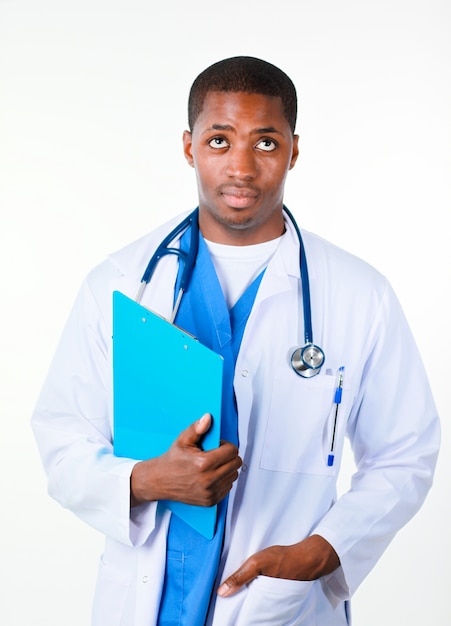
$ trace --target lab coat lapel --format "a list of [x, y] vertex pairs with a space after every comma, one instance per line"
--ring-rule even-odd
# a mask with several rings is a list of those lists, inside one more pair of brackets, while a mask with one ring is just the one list
[[290, 220], [287, 219], [285, 224], [286, 228], [286, 233], [279, 247], [267, 267], [255, 300], [254, 309], [255, 312], [263, 301], [286, 291], [290, 291], [300, 278], [299, 253], [299, 242], [295, 231]]

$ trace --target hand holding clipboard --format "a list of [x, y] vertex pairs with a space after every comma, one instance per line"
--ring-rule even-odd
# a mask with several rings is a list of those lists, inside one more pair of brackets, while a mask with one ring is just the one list
[[[121, 293], [113, 292], [113, 369], [114, 453], [119, 456], [145, 461], [141, 467], [135, 466], [136, 472], [155, 470], [153, 476], [159, 477], [160, 494], [158, 500], [207, 538], [213, 538], [216, 521], [216, 504], [209, 506], [190, 503], [198, 481], [209, 484], [213, 493], [217, 482], [221, 495], [226, 483], [230, 489], [241, 461], [234, 446], [227, 444], [220, 446], [220, 421], [222, 394], [223, 358], [200, 343], [190, 335]], [[199, 464], [191, 485], [181, 480], [181, 475], [187, 474], [185, 462]], [[209, 462], [218, 466], [206, 481], [202, 474], [210, 472]], [[198, 420], [207, 413], [211, 415], [212, 423]], [[218, 502], [220, 498], [212, 493], [210, 502]], [[178, 463], [181, 473], [174, 472]], [[215, 451], [211, 456], [202, 451]]]
[[211, 507], [218, 503], [227, 495], [238, 475], [237, 471], [241, 465], [237, 449], [232, 443], [224, 443], [218, 448], [206, 452], [201, 449], [201, 440], [211, 426], [211, 415], [205, 414], [201, 419], [193, 423], [179, 435], [168, 451], [159, 457], [137, 464], [132, 472], [132, 492], [135, 497], [134, 505], [149, 500], [171, 500], [202, 507]]

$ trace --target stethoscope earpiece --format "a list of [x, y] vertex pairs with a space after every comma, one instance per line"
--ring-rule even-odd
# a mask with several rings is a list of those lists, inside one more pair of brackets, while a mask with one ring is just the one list
[[325, 360], [325, 355], [322, 349], [319, 346], [309, 343], [304, 346], [299, 348], [294, 351], [291, 357], [291, 364], [294, 371], [299, 375], [305, 378], [309, 378], [318, 375]]

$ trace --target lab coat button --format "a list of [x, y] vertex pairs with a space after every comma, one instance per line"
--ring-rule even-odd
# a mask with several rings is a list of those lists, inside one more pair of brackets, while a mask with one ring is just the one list
[[248, 375], [248, 370], [242, 370], [241, 374], [242, 376], [243, 377], [247, 377]]
[[142, 581], [143, 583], [147, 583], [149, 579], [149, 577], [147, 576], [143, 576]]
[[247, 471], [248, 467], [246, 464], [243, 464], [241, 468], [242, 471], [245, 472]]

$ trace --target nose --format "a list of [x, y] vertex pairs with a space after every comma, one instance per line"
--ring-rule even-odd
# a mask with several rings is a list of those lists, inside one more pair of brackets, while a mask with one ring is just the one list
[[235, 145], [228, 150], [228, 158], [226, 172], [229, 177], [239, 180], [251, 180], [255, 178], [257, 173], [257, 165], [254, 152], [252, 148], [248, 146], [243, 146]]

